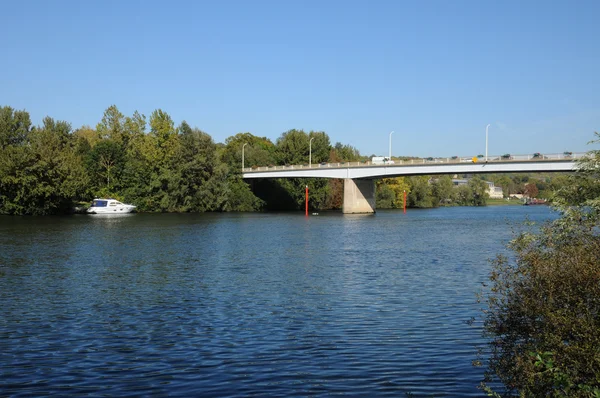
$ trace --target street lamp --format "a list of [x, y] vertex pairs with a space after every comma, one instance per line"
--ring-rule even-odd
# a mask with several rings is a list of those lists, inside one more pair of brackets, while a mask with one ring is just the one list
[[489, 123], [486, 127], [486, 144], [485, 159], [486, 164], [488, 160], [488, 129], [490, 126], [490, 124]]
[[395, 131], [391, 131], [389, 135], [389, 154], [388, 161], [391, 161], [392, 151], [392, 135], [394, 132]]
[[244, 143], [242, 147], [242, 173], [244, 170], [244, 147], [249, 143]]
[[313, 167], [312, 166], [312, 139], [313, 141], [315, 137], [312, 137], [309, 141], [309, 168]]

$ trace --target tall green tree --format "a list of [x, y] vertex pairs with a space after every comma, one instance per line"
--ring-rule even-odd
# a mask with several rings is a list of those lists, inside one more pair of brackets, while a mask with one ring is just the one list
[[125, 155], [123, 145], [110, 139], [106, 139], [99, 142], [89, 152], [86, 157], [86, 168], [92, 180], [92, 186], [96, 196], [112, 195], [112, 193], [117, 192], [121, 187], [121, 176], [123, 172], [125, 164]]
[[429, 183], [429, 176], [415, 176], [409, 178], [410, 190], [408, 197], [408, 205], [411, 207], [424, 208], [428, 208], [433, 206], [431, 191], [431, 187]]
[[27, 141], [31, 128], [31, 122], [29, 113], [25, 111], [17, 111], [10, 107], [6, 106], [0, 108], [0, 150], [10, 145], [16, 146], [21, 145]]
[[434, 206], [447, 205], [451, 204], [455, 202], [455, 191], [451, 176], [445, 175], [433, 179], [432, 184], [432, 203]]
[[106, 140], [111, 140], [120, 144], [122, 144], [124, 139], [124, 129], [125, 117], [118, 109], [116, 105], [112, 105], [105, 110], [101, 122], [97, 124], [96, 130], [100, 138]]
[[180, 149], [178, 165], [181, 178], [175, 190], [178, 196], [178, 203], [180, 208], [185, 211], [214, 211], [222, 209], [227, 199], [227, 166], [219, 162], [216, 146], [209, 135], [196, 128], [192, 128], [184, 121], [179, 128]]
[[70, 133], [71, 127], [67, 122], [59, 121], [46, 117], [42, 126], [32, 129], [19, 140], [3, 148], [0, 158], [0, 211], [4, 214], [30, 214], [37, 215], [52, 214], [68, 210], [76, 199], [84, 195], [87, 178], [81, 159], [76, 153]]
[[468, 186], [471, 191], [471, 200], [469, 205], [476, 206], [485, 206], [489, 197], [488, 190], [488, 184], [482, 179], [478, 177], [474, 177], [468, 180]]

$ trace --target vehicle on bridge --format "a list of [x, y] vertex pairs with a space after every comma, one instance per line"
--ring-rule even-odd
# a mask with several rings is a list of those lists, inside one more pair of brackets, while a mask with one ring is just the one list
[[373, 156], [371, 161], [373, 165], [386, 164], [394, 164], [394, 161], [390, 159], [387, 157], [377, 157]]

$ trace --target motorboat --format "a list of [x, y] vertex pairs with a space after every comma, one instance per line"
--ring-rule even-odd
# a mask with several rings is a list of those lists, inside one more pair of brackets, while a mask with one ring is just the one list
[[136, 206], [128, 204], [124, 204], [115, 199], [109, 198], [107, 199], [94, 199], [91, 206], [88, 208], [87, 213], [92, 214], [119, 214], [130, 213], [135, 210]]

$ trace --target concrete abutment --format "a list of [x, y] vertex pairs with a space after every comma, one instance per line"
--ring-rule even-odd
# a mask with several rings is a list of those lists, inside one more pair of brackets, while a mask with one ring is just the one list
[[375, 180], [371, 179], [354, 179], [346, 178], [344, 181], [343, 214], [363, 214], [374, 213], [376, 208], [375, 197]]

